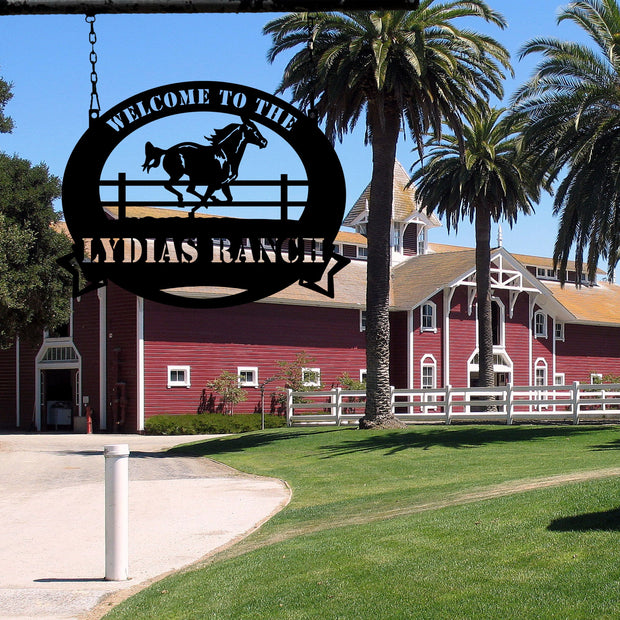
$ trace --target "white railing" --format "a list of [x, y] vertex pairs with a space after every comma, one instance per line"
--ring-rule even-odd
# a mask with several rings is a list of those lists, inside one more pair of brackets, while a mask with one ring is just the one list
[[[507, 424], [519, 421], [556, 422], [570, 422], [576, 424], [585, 419], [610, 420], [620, 421], [620, 384], [581, 384], [576, 381], [573, 385], [553, 386], [505, 386], [489, 388], [456, 388], [451, 386], [433, 389], [391, 389], [392, 410], [397, 418], [406, 423], [468, 421], [482, 422], [503, 421]], [[366, 391], [345, 390], [337, 388], [331, 390], [306, 392], [287, 391], [287, 422], [289, 426], [304, 425], [331, 425], [356, 424], [364, 414]]]

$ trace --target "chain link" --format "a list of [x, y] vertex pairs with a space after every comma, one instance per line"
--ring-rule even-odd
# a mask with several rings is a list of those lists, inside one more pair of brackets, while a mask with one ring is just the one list
[[97, 37], [94, 29], [95, 17], [94, 15], [87, 15], [85, 21], [90, 24], [89, 41], [91, 45], [91, 51], [89, 57], [91, 65], [91, 71], [90, 75], [91, 87], [89, 119], [91, 121], [98, 119], [100, 111], [100, 106], [97, 88], [98, 76], [96, 71], [97, 55], [95, 49], [95, 44], [97, 41]]

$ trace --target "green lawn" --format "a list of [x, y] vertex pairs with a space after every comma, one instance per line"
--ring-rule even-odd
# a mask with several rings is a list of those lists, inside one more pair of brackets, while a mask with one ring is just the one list
[[136, 595], [111, 612], [109, 618], [318, 619], [395, 619], [620, 618], [620, 427], [516, 426], [423, 426], [401, 431], [360, 431], [352, 429], [281, 429], [218, 439], [175, 450], [175, 454], [204, 455], [248, 472], [283, 478], [293, 487], [293, 498], [289, 506], [252, 535], [198, 569], [171, 577]]

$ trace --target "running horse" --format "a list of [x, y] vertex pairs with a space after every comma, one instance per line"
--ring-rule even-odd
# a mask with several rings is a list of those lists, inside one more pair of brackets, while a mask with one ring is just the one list
[[[215, 130], [211, 137], [204, 136], [211, 144], [206, 145], [190, 142], [179, 143], [166, 150], [156, 147], [150, 142], [145, 143], [145, 161], [142, 167], [148, 173], [151, 169], [159, 166], [160, 162], [170, 178], [164, 185], [166, 189], [176, 195], [181, 207], [183, 203], [183, 194], [172, 186], [177, 182], [186, 174], [189, 180], [187, 192], [200, 198], [200, 203], [191, 210], [190, 217], [202, 206], [208, 208], [207, 201], [220, 202], [213, 194], [218, 190], [222, 191], [229, 202], [233, 202], [229, 184], [237, 178], [239, 166], [247, 144], [253, 144], [262, 149], [267, 146], [267, 141], [260, 133], [252, 121], [242, 118], [241, 124], [230, 124], [223, 128]], [[196, 189], [197, 185], [207, 186], [203, 196]]]

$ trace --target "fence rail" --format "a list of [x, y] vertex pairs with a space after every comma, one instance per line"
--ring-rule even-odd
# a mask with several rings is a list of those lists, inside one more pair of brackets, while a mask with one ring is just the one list
[[[427, 422], [440, 422], [448, 424], [454, 421], [471, 421], [480, 422], [503, 421], [508, 425], [516, 421], [565, 422], [577, 424], [588, 419], [620, 421], [620, 384], [581, 384], [576, 381], [573, 385], [554, 386], [515, 386], [509, 385], [491, 388], [457, 388], [450, 386], [434, 389], [391, 389], [392, 410], [397, 418], [406, 423]], [[289, 426], [308, 425], [344, 425], [357, 424], [364, 413], [366, 396], [365, 391], [354, 391], [337, 388], [329, 390], [306, 392], [287, 391], [287, 422]]]
[[[209, 203], [210, 206], [215, 204], [219, 207], [278, 207], [280, 211], [280, 219], [284, 221], [289, 219], [288, 208], [307, 206], [307, 201], [289, 200], [289, 187], [308, 187], [308, 180], [290, 180], [287, 174], [282, 174], [278, 180], [248, 180], [234, 181], [228, 184], [232, 187], [274, 187], [279, 188], [279, 200], [268, 200], [258, 201], [242, 200], [227, 202]], [[161, 180], [131, 180], [126, 178], [126, 173], [119, 173], [117, 180], [101, 180], [99, 184], [102, 187], [117, 187], [117, 200], [107, 200], [101, 201], [101, 205], [118, 207], [118, 220], [125, 219], [127, 206], [179, 207], [179, 200], [156, 201], [152, 200], [143, 201], [127, 200], [127, 187], [162, 187], [169, 182]], [[180, 205], [184, 207], [193, 207], [201, 205], [200, 201], [191, 199], [186, 196]], [[183, 187], [187, 187], [191, 182], [187, 181], [175, 181], [171, 185]]]

